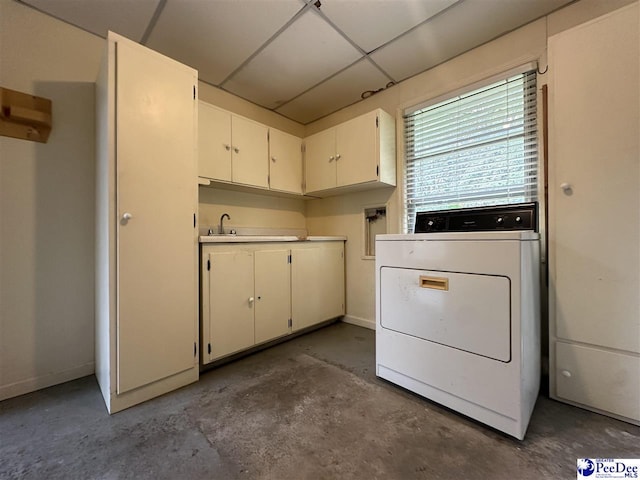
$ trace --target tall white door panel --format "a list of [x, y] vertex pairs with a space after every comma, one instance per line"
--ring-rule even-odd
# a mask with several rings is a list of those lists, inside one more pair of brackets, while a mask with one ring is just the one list
[[[640, 350], [640, 140], [640, 53], [638, 4], [636, 3], [549, 38], [550, 154], [549, 158], [550, 346], [550, 396], [640, 423], [640, 379], [637, 375]], [[596, 392], [594, 379], [608, 374], [612, 377], [597, 384], [603, 392]], [[617, 401], [607, 401], [606, 396], [615, 397]]]
[[196, 124], [193, 71], [177, 63], [122, 42], [117, 44], [117, 72], [116, 79], [117, 113], [116, 122], [118, 134], [116, 160], [117, 182], [117, 275], [118, 279], [117, 362], [117, 390], [120, 394], [194, 367], [194, 348], [196, 308], [194, 263], [194, 220], [196, 167], [194, 147]]

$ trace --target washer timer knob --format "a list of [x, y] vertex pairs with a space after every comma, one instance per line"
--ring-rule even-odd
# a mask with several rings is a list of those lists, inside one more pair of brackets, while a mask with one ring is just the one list
[[515, 218], [515, 222], [518, 224], [521, 224], [522, 222], [522, 217], [518, 216]]
[[498, 217], [496, 221], [498, 225], [502, 225], [504, 222], [504, 218], [502, 217]]

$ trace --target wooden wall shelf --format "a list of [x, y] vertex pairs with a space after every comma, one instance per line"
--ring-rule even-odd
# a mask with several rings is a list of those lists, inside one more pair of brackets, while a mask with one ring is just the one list
[[52, 126], [52, 104], [51, 100], [0, 87], [0, 135], [44, 143], [47, 142]]

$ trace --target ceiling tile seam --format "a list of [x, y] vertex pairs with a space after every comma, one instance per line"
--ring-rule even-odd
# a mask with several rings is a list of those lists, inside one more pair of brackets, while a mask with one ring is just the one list
[[165, 7], [167, 0], [159, 0], [158, 4], [142, 36], [139, 43], [145, 46], [149, 38], [158, 21], [161, 14]]
[[257, 49], [224, 79], [218, 86], [222, 87], [229, 81], [251, 61], [277, 38], [282, 33], [288, 28], [306, 11], [310, 9], [310, 5], [306, 4], [281, 27], [262, 45]]
[[381, 73], [390, 81], [397, 84], [397, 80], [387, 73], [384, 68], [377, 64], [373, 59], [369, 57], [369, 53], [361, 47], [354, 41], [326, 16], [322, 10], [314, 5], [312, 6], [316, 7], [311, 9], [328, 24], [346, 40], [353, 47], [359, 51], [363, 58], [365, 58]]
[[312, 12], [313, 11], [333, 29], [338, 33], [349, 43], [356, 49], [360, 52], [361, 56], [366, 56], [367, 52], [364, 50], [354, 41], [348, 36], [338, 27], [322, 12], [320, 8], [313, 6], [315, 8], [311, 8]]
[[454, 3], [428, 18], [386, 42], [368, 53], [368, 55], [372, 54], [388, 46], [397, 40], [409, 34], [415, 30], [421, 27], [435, 19], [446, 13], [450, 10], [456, 7], [465, 2], [465, 0], [459, 0]]
[[305, 94], [340, 74], [361, 61], [366, 57], [359, 57], [358, 59], [332, 74], [320, 81], [298, 94], [285, 101], [272, 109], [270, 110], [276, 111], [276, 109], [280, 108], [290, 103]]
[[12, 0], [21, 5], [29, 8], [42, 14], [59, 21], [65, 24], [76, 28], [90, 34], [100, 38], [106, 39], [106, 37], [92, 31], [84, 27], [71, 22], [67, 20], [52, 14], [37, 7], [23, 0]]

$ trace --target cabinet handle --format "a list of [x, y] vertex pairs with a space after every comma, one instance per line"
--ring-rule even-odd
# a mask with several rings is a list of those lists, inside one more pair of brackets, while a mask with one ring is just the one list
[[248, 302], [250, 307], [251, 306], [252, 306], [254, 302], [254, 297], [249, 297]]
[[561, 183], [560, 187], [563, 191], [565, 194], [569, 195], [571, 194], [573, 189], [572, 185], [566, 182], [562, 182], [564, 183]]
[[567, 378], [570, 378], [572, 375], [570, 371], [566, 370], [562, 370], [561, 374]]
[[238, 147], [234, 147], [234, 151], [236, 154], [239, 153], [239, 149]]
[[274, 162], [275, 163], [277, 159], [275, 158], [277, 157], [271, 157], [272, 162]]
[[334, 156], [330, 156], [329, 158], [329, 162], [333, 161], [334, 160]]
[[337, 159], [335, 160], [339, 160], [341, 157], [340, 153], [339, 155], [338, 153], [335, 158]]
[[231, 146], [227, 144], [223, 144], [224, 148], [228, 151], [230, 151], [231, 147]]
[[129, 220], [133, 217], [131, 213], [127, 212], [125, 212], [122, 216], [122, 220], [125, 221], [125, 222]]

